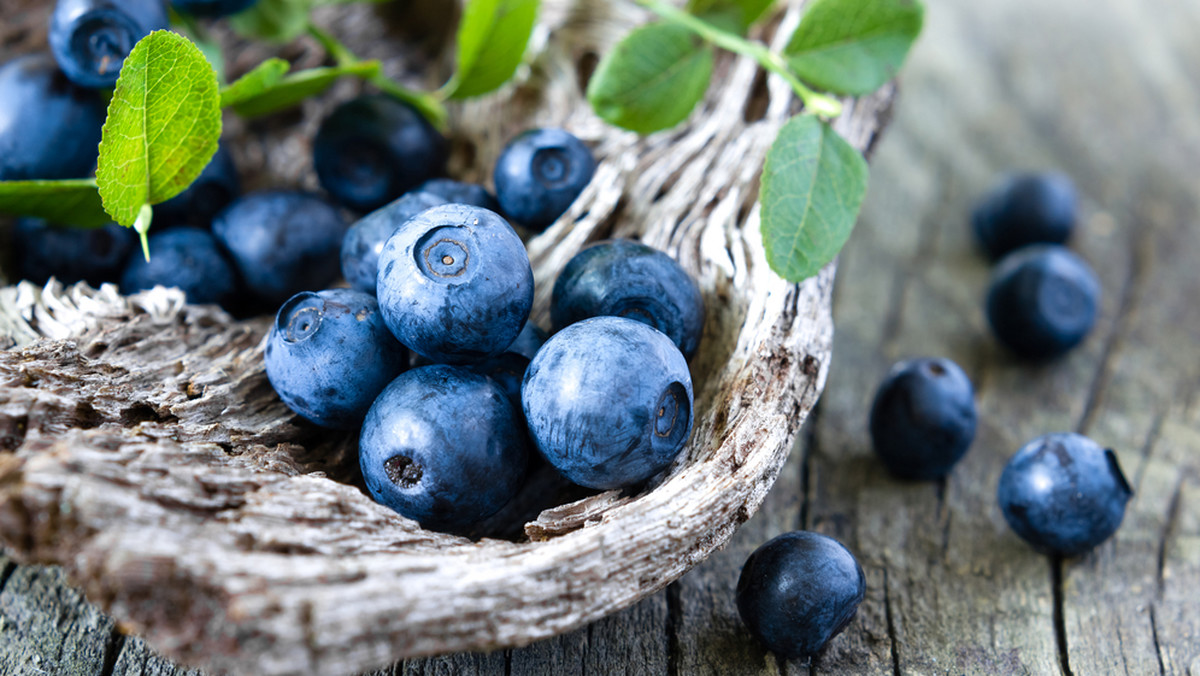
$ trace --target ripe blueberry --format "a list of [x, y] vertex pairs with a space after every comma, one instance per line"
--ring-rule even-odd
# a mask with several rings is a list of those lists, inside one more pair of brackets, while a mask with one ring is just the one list
[[771, 651], [788, 659], [813, 656], [849, 624], [865, 594], [865, 575], [855, 557], [838, 541], [818, 533], [799, 531], [783, 534], [769, 541], [753, 552], [744, 565], [737, 584], [736, 597], [739, 614], [751, 633]]
[[502, 152], [495, 165], [494, 180], [498, 200], [505, 214], [515, 221], [535, 230], [544, 230], [563, 214], [589, 183], [596, 169], [596, 162], [590, 150], [577, 138], [564, 130], [551, 128], [527, 131], [513, 139]]
[[215, 216], [241, 194], [240, 179], [232, 157], [222, 144], [212, 159], [193, 183], [181, 193], [169, 200], [154, 207], [152, 224], [159, 229], [179, 225], [189, 225], [194, 227], [209, 228]]
[[331, 289], [317, 292], [302, 292], [289, 299], [278, 311], [265, 348], [265, 362], [268, 379], [285, 404], [298, 414], [321, 426], [342, 429], [352, 429], [360, 425], [376, 397], [407, 366], [407, 352], [387, 329], [379, 314], [377, 301], [371, 295], [350, 289]]
[[1101, 286], [1090, 268], [1081, 258], [1065, 248], [1052, 245], [1038, 245], [1013, 252], [1002, 261], [993, 274], [986, 300], [986, 314], [996, 337], [1018, 355], [1031, 359], [1049, 359], [1063, 354], [1080, 343], [1091, 330], [1096, 320]]
[[169, 24], [164, 0], [58, 0], [50, 22], [49, 42], [52, 53], [66, 76], [80, 86], [92, 88], [111, 88], [116, 84], [123, 62], [137, 42], [155, 30], [168, 30]]
[[1074, 184], [1067, 176], [1056, 173], [1026, 173], [1007, 177], [978, 202], [972, 212], [971, 221], [979, 243], [990, 258], [996, 260], [1008, 253], [1024, 246], [1037, 243], [1062, 244], [1069, 238], [1077, 220], [1077, 198]]
[[444, 173], [448, 150], [446, 141], [421, 114], [409, 105], [382, 94], [362, 96], [342, 104], [322, 122], [313, 143], [315, 169], [321, 186], [343, 205], [362, 212], [368, 212], [381, 207], [429, 179]]
[[214, 218], [213, 233], [230, 255], [248, 290], [264, 303], [275, 308], [300, 291], [324, 288], [337, 278], [339, 267], [339, 248], [347, 227], [337, 209], [317, 196], [299, 192], [260, 192], [242, 196]]
[[502, 352], [515, 340], [528, 319], [533, 300], [533, 275], [522, 241], [502, 217], [485, 209], [459, 204], [448, 204], [430, 208], [403, 223], [386, 243], [378, 262], [377, 294], [385, 321], [399, 340], [415, 352], [437, 363], [473, 363]]
[[380, 395], [367, 413], [360, 438], [360, 466], [369, 492], [375, 500], [430, 529], [463, 530], [499, 510], [516, 494], [524, 480], [528, 459], [528, 443], [511, 403], [493, 380], [456, 366], [432, 365], [413, 369], [396, 378]]
[[551, 309], [553, 323], [557, 329], [589, 317], [605, 315], [622, 316], [642, 322], [668, 335], [689, 359], [694, 353], [700, 340], [704, 322], [703, 300], [697, 284], [678, 263], [667, 254], [640, 243], [628, 240], [610, 240], [588, 246], [575, 255], [560, 274], [553, 289]]
[[496, 381], [510, 398], [523, 420], [523, 412], [521, 408], [521, 386], [525, 372], [531, 360], [546, 340], [546, 334], [531, 321], [528, 321], [516, 339], [504, 352], [469, 366], [470, 370], [487, 376]]
[[48, 55], [28, 55], [0, 65], [0, 181], [21, 180], [83, 178], [90, 176], [95, 170], [102, 127], [106, 113], [105, 103], [96, 92], [78, 87], [68, 81]]
[[216, 17], [232, 15], [245, 10], [256, 4], [257, 0], [171, 0], [171, 4], [179, 11], [190, 15], [206, 17]]
[[999, 481], [997, 498], [1005, 518], [1015, 532], [1039, 551], [1066, 556], [1080, 554], [1100, 544], [1115, 532], [1123, 520], [1126, 504], [1133, 494], [1113, 451], [1104, 449], [1085, 436], [1073, 433], [1058, 433], [1039, 437], [1021, 448], [1008, 462]]
[[963, 371], [949, 359], [924, 358], [900, 362], [894, 365], [877, 390], [870, 413], [870, 431], [875, 451], [891, 472], [902, 478], [922, 480], [939, 478], [946, 475], [968, 450], [975, 434], [977, 417], [972, 384]]
[[686, 360], [671, 340], [660, 332], [634, 320], [608, 316], [589, 319], [570, 325], [550, 338], [537, 353], [527, 369], [522, 386], [522, 405], [533, 441], [546, 459], [571, 481], [590, 488], [609, 489], [637, 484], [665, 469], [685, 446], [691, 431], [693, 419], [693, 390]]
[[340, 256], [341, 268], [344, 277], [354, 288], [374, 295], [376, 291], [379, 256], [387, 240], [405, 221], [426, 209], [446, 203], [441, 197], [425, 192], [411, 192], [363, 217], [348, 229], [343, 239]]
[[52, 276], [65, 284], [84, 281], [93, 286], [118, 280], [129, 256], [136, 246], [137, 236], [132, 229], [110, 224], [101, 228], [89, 229], [52, 225], [40, 219], [25, 218], [17, 220], [14, 230], [15, 261], [20, 277], [38, 284], [45, 284]]
[[444, 178], [438, 178], [427, 181], [417, 188], [417, 190], [437, 195], [447, 202], [452, 203], [465, 204], [485, 208], [498, 213], [500, 212], [499, 204], [495, 197], [482, 186]]
[[148, 240], [150, 259], [148, 263], [140, 249], [134, 250], [130, 255], [120, 282], [122, 292], [128, 294], [156, 286], [177, 287], [185, 292], [188, 302], [196, 304], [229, 304], [238, 288], [236, 273], [210, 231], [188, 227], [178, 227], [151, 234]]

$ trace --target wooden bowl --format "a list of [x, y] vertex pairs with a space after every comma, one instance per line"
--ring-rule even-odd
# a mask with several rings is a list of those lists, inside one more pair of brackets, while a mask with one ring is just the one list
[[[159, 289], [123, 298], [114, 287], [15, 284], [0, 290], [0, 348], [0, 397], [0, 544], [19, 561], [60, 564], [92, 600], [162, 653], [185, 663], [243, 674], [325, 674], [370, 670], [404, 657], [522, 645], [579, 627], [662, 589], [721, 545], [759, 508], [824, 385], [832, 347], [831, 296], [833, 265], [801, 285], [787, 284], [768, 269], [760, 241], [757, 180], [767, 150], [781, 125], [800, 107], [787, 87], [746, 59], [722, 55], [704, 104], [683, 127], [644, 138], [606, 126], [591, 113], [581, 92], [589, 68], [622, 34], [648, 18], [630, 4], [600, 0], [546, 0], [532, 46], [533, 59], [513, 87], [452, 109], [458, 175], [483, 180], [506, 140], [528, 126], [564, 125], [591, 145], [601, 163], [593, 181], [558, 224], [527, 242], [538, 286], [535, 319], [545, 326], [550, 285], [563, 265], [585, 244], [606, 237], [636, 237], [675, 256], [700, 282], [708, 310], [703, 342], [691, 365], [695, 387], [695, 429], [686, 451], [666, 472], [638, 491], [580, 492], [542, 475], [494, 525], [515, 524], [510, 538], [467, 539], [428, 531], [373, 502], [360, 488], [355, 439], [319, 430], [292, 415], [273, 393], [263, 373], [262, 345], [269, 318], [235, 321], [217, 308], [188, 306], [178, 291]], [[322, 114], [355, 89], [345, 84], [323, 100], [306, 104], [301, 114], [256, 124], [231, 123], [227, 140], [253, 184], [312, 182], [307, 140]], [[370, 57], [395, 55], [386, 24], [363, 5], [323, 10], [319, 18]], [[861, 150], [871, 146], [894, 93], [889, 89], [849, 104], [835, 127]], [[36, 2], [0, 0], [9, 30], [38, 30]], [[799, 19], [799, 3], [791, 3], [767, 28], [767, 38], [782, 44]], [[320, 60], [302, 39], [292, 58]], [[388, 69], [401, 74], [406, 66], [391, 58]]]

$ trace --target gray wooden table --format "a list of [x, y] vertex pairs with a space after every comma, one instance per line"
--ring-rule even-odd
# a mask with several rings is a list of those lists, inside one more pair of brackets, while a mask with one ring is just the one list
[[[929, 0], [926, 34], [907, 67], [895, 120], [875, 157], [867, 209], [841, 260], [835, 301], [836, 347], [828, 388], [803, 440], [761, 512], [741, 529], [729, 546], [657, 596], [579, 631], [523, 649], [404, 662], [386, 674], [572, 674], [599, 673], [744, 674], [1200, 674], [1200, 273], [1200, 3], [1187, 0]], [[1083, 348], [1050, 366], [1030, 367], [1007, 356], [989, 337], [980, 307], [990, 268], [972, 247], [965, 217], [971, 203], [1001, 172], [1015, 168], [1057, 168], [1075, 177], [1083, 197], [1083, 228], [1072, 245], [1096, 268], [1105, 291], [1101, 321]], [[1036, 554], [1010, 533], [994, 501], [995, 483], [1006, 460], [1022, 443], [1044, 432], [1079, 430], [1116, 449], [1137, 494], [1116, 537], [1090, 554], [1060, 563]], [[756, 645], [738, 622], [732, 594], [741, 563], [754, 548], [776, 534], [795, 528], [814, 529], [840, 538], [858, 555], [868, 576], [868, 595], [851, 627], [811, 664], [782, 663]], [[0, 674], [176, 674], [184, 671], [155, 656], [69, 588], [55, 569], [18, 566], [0, 554]], [[949, 356], [964, 367], [977, 385], [981, 424], [974, 447], [948, 481], [907, 484], [891, 479], [872, 458], [864, 419], [875, 385], [893, 360], [924, 354]]]

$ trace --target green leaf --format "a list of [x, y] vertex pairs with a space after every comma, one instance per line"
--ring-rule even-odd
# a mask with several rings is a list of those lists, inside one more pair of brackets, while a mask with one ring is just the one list
[[767, 154], [761, 180], [761, 230], [768, 263], [777, 274], [791, 282], [798, 282], [815, 274], [837, 255], [850, 235], [866, 192], [868, 169], [864, 158], [830, 127], [811, 114], [795, 116], [785, 124]]
[[99, 227], [111, 222], [112, 218], [105, 212], [95, 181], [91, 179], [75, 179], [71, 180], [10, 181], [0, 182], [0, 213], [41, 218], [54, 223], [88, 227]]
[[784, 55], [792, 71], [803, 80], [821, 89], [843, 94], [861, 95], [873, 92], [893, 77], [902, 65], [912, 44], [920, 33], [923, 21], [923, 7], [919, 0], [815, 0], [807, 10], [784, 51]]
[[180, 193], [195, 180], [216, 152], [221, 131], [221, 114], [216, 73], [197, 47], [181, 35], [167, 31], [155, 31], [138, 42], [125, 60], [109, 107], [100, 145], [96, 180], [105, 208], [115, 221], [126, 226], [132, 226], [143, 205], [163, 202]]
[[540, 4], [538, 0], [470, 0], [465, 7], [458, 32], [458, 51], [457, 72], [445, 88], [451, 98], [463, 98], [481, 95], [496, 89], [509, 80], [523, 59]]
[[723, 23], [722, 18], [729, 17], [732, 23], [737, 26], [740, 31], [744, 32], [759, 19], [763, 16], [772, 5], [775, 0], [688, 0], [687, 11], [693, 15], [700, 16], [713, 23]]
[[230, 18], [230, 23], [236, 32], [245, 37], [281, 43], [290, 42], [306, 32], [312, 8], [317, 4], [316, 0], [259, 0], [254, 5]]
[[341, 76], [352, 75], [365, 79], [370, 79], [379, 73], [380, 65], [378, 61], [365, 61], [343, 66], [313, 68], [304, 70], [285, 76], [279, 71], [279, 65], [268, 61], [235, 82], [222, 93], [221, 104], [231, 106], [242, 117], [258, 117], [292, 107], [310, 97], [324, 92]]
[[713, 69], [713, 48], [698, 38], [686, 27], [671, 23], [658, 22], [642, 26], [627, 35], [601, 60], [588, 86], [587, 97], [597, 115], [614, 125], [644, 134], [672, 127], [686, 119], [707, 90]]

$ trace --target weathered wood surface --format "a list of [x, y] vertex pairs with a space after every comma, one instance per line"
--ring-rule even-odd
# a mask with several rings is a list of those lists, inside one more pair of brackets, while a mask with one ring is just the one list
[[[907, 70], [897, 117], [876, 154], [867, 211], [841, 261], [835, 296], [837, 343], [828, 385], [817, 415], [757, 516], [742, 526], [728, 546], [664, 591], [577, 632], [520, 649], [404, 662], [384, 674], [649, 673], [696, 674], [1200, 674], [1200, 304], [1194, 261], [1200, 259], [1200, 193], [1194, 178], [1200, 155], [1200, 84], [1192, 77], [1200, 60], [1200, 4], [1165, 0], [1064, 0], [1060, 2], [943, 0], [931, 4], [926, 34]], [[964, 223], [969, 202], [1002, 170], [1026, 166], [1062, 168], [1075, 177], [1084, 196], [1085, 226], [1074, 244], [1097, 269], [1106, 291], [1101, 324], [1082, 349], [1058, 363], [1036, 369], [1012, 360], [990, 341], [979, 307], [989, 268], [973, 250]], [[1118, 536], [1093, 553], [1058, 564], [1034, 553], [1008, 531], [994, 502], [994, 487], [1004, 462], [1021, 443], [1039, 433], [1079, 429], [1117, 450], [1137, 493]], [[839, 536], [859, 555], [868, 575], [868, 596], [854, 624], [811, 665], [780, 663], [752, 643], [737, 621], [731, 593], [744, 556], [769, 537], [800, 526]], [[874, 386], [893, 360], [918, 354], [943, 354], [963, 364], [977, 384], [982, 423], [975, 447], [943, 485], [902, 483], [889, 478], [871, 458], [863, 420]], [[114, 638], [109, 624], [43, 569], [0, 564], [0, 656], [0, 673], [57, 673], [34, 662], [69, 653], [80, 656], [67, 673], [127, 673], [87, 667], [148, 659], [138, 638]], [[177, 673], [154, 661], [142, 673]]]

